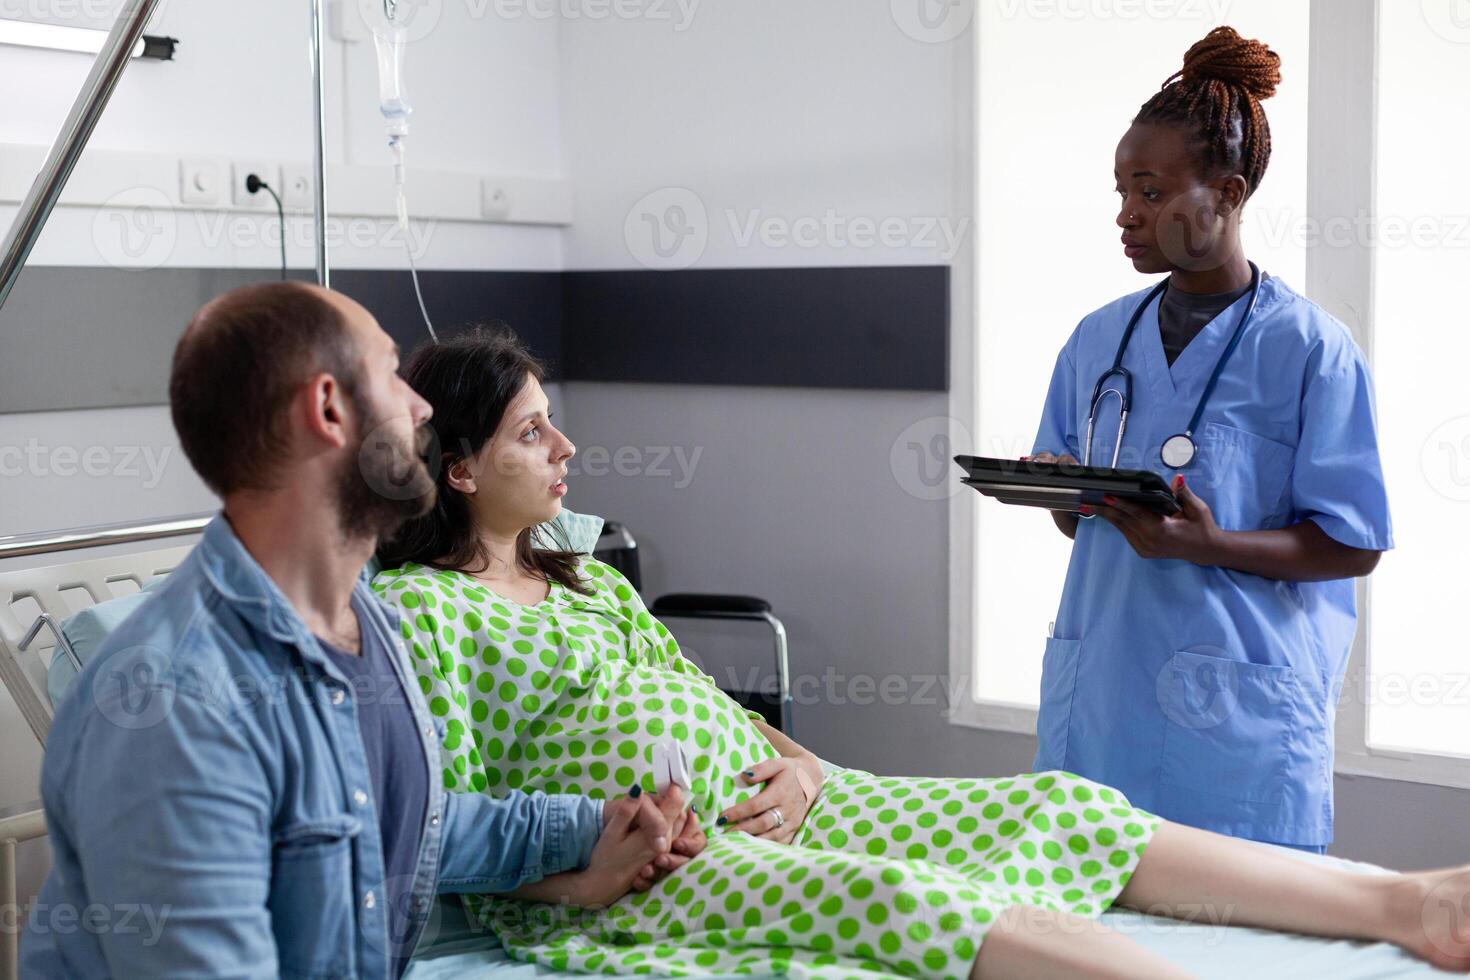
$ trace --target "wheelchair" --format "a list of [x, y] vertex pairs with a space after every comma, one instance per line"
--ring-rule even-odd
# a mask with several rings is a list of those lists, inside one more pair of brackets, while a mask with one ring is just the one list
[[[787, 634], [783, 624], [773, 613], [771, 604], [763, 598], [739, 595], [702, 593], [674, 593], [659, 597], [648, 605], [650, 613], [657, 619], [724, 620], [762, 623], [771, 631], [774, 641], [776, 688], [774, 692], [721, 689], [743, 707], [758, 712], [767, 724], [788, 736], [792, 735], [792, 705]], [[605, 521], [593, 556], [619, 571], [641, 595], [642, 587], [637, 541], [625, 525], [614, 521]]]

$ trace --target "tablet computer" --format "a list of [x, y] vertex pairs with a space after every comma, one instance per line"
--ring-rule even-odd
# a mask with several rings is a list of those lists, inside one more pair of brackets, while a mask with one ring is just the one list
[[961, 455], [954, 460], [965, 472], [962, 482], [985, 495], [1007, 504], [1074, 512], [1083, 504], [1101, 505], [1104, 495], [1126, 500], [1161, 514], [1174, 514], [1180, 510], [1174, 495], [1159, 474], [1148, 471], [994, 458]]

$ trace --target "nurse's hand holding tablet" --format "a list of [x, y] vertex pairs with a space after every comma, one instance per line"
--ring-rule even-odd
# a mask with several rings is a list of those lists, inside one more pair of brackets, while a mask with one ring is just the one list
[[1077, 514], [1053, 512], [1056, 523], [1074, 542], [1058, 615], [1044, 655], [1036, 768], [1068, 770], [1122, 789], [1135, 804], [1174, 821], [1245, 837], [1320, 851], [1332, 838], [1332, 717], [1356, 624], [1354, 577], [1370, 573], [1393, 539], [1377, 443], [1372, 381], [1363, 355], [1342, 323], [1246, 258], [1240, 240], [1241, 211], [1265, 175], [1272, 139], [1261, 103], [1281, 81], [1280, 59], [1263, 44], [1218, 27], [1188, 51], [1183, 68], [1142, 106], [1116, 149], [1114, 165], [1123, 252], [1138, 273], [1164, 277], [1083, 317], [1057, 358], [1031, 460], [1153, 471], [1167, 481], [1181, 509], [1168, 516], [1111, 496]]
[[[1218, 564], [1214, 559], [1220, 556], [1220, 531], [1207, 504], [1189, 489], [1183, 475], [1177, 475], [1172, 486], [1181, 511], [1173, 515], [1165, 515], [1109, 496], [1101, 506], [1082, 505], [1078, 510], [1084, 517], [1099, 516], [1117, 527], [1141, 558], [1175, 558], [1202, 564]], [[1058, 511], [1053, 513], [1058, 526], [1070, 537], [1074, 538], [1078, 522], [1075, 514]], [[1076, 460], [1067, 455], [1056, 457], [1045, 451], [1025, 458], [1033, 461], [1077, 464]]]

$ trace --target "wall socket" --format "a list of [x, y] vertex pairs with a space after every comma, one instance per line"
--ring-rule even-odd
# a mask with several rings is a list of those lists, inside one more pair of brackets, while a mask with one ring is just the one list
[[506, 190], [503, 186], [484, 179], [481, 186], [481, 210], [483, 218], [491, 220], [503, 220], [509, 217], [511, 209], [511, 203]]
[[223, 160], [196, 158], [186, 158], [180, 161], [180, 203], [188, 205], [215, 205], [224, 200], [228, 166]]
[[268, 184], [280, 194], [280, 181], [278, 169], [275, 165], [265, 161], [237, 161], [232, 164], [231, 189], [233, 203], [238, 207], [255, 210], [275, 210], [275, 204], [269, 193], [262, 189], [253, 195], [246, 189], [245, 182], [248, 175], [253, 173]]
[[313, 211], [315, 204], [314, 182], [315, 170], [312, 166], [287, 164], [281, 167], [281, 185], [280, 192], [285, 210]]

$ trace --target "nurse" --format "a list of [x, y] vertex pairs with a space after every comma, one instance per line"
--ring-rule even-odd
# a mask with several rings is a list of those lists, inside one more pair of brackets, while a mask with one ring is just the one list
[[1161, 293], [1146, 289], [1107, 304], [1082, 319], [1057, 358], [1032, 459], [1081, 460], [1096, 383], [1114, 365], [1131, 316], [1140, 314], [1120, 357], [1134, 388], [1122, 444], [1118, 445], [1119, 397], [1109, 394], [1097, 405], [1092, 464], [1154, 470], [1169, 480], [1182, 510], [1165, 518], [1120, 501], [1052, 517], [1074, 544], [1057, 619], [1044, 656], [1036, 769], [1065, 769], [1119, 788], [1136, 804], [1165, 818], [1232, 835], [1322, 852], [1332, 839], [1333, 714], [1356, 624], [1354, 577], [1369, 574], [1393, 541], [1376, 434], [1372, 381], [1363, 355], [1343, 325], [1278, 278], [1257, 270], [1243, 253], [1239, 232], [1242, 208], [1263, 179], [1272, 142], [1262, 105], [1280, 81], [1279, 57], [1263, 44], [1221, 26], [1189, 49], [1182, 68], [1139, 111], [1115, 151], [1123, 251], [1140, 274], [1167, 274]]

